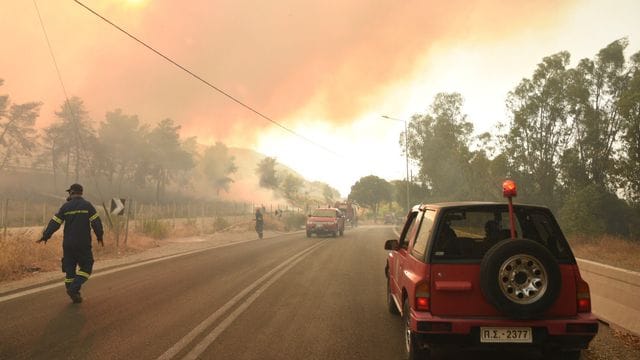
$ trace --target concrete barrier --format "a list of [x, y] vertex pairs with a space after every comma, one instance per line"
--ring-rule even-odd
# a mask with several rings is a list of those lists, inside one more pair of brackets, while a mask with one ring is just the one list
[[583, 259], [577, 259], [581, 275], [588, 282], [590, 287], [593, 313], [602, 320], [613, 325], [623, 328], [637, 335], [640, 335], [640, 273], [619, 268]]

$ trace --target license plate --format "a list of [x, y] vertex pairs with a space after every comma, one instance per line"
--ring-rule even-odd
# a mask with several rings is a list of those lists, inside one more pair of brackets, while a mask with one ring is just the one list
[[532, 343], [532, 331], [530, 327], [480, 327], [480, 343]]

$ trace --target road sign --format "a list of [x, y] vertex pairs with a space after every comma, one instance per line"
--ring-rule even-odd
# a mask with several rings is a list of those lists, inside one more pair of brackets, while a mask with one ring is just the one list
[[112, 198], [111, 203], [110, 209], [110, 213], [113, 215], [123, 215], [125, 206], [126, 199]]

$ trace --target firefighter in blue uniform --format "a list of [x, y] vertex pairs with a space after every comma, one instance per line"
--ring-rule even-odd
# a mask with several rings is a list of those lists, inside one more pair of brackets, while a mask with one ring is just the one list
[[260, 239], [264, 238], [263, 237], [264, 219], [262, 214], [260, 210], [260, 208], [256, 208], [255, 219], [256, 222], [255, 229]]
[[67, 293], [74, 303], [82, 302], [80, 291], [82, 284], [87, 281], [91, 274], [94, 261], [92, 253], [91, 236], [91, 227], [93, 230], [99, 243], [103, 246], [103, 229], [101, 221], [93, 205], [82, 197], [83, 187], [79, 184], [72, 184], [67, 191], [69, 195], [66, 203], [62, 205], [58, 212], [53, 216], [38, 242], [46, 242], [59, 228], [64, 222], [63, 239], [63, 247], [62, 270], [66, 273], [65, 284]]

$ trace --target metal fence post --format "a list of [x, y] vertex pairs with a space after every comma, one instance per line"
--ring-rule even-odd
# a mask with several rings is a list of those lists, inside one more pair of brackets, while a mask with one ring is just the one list
[[28, 201], [24, 201], [26, 202], [23, 202], [23, 227], [26, 227], [26, 219], [27, 207]]
[[8, 218], [8, 210], [9, 200], [8, 197], [5, 201], [4, 205], [3, 218], [3, 226], [4, 228], [3, 233], [3, 237], [5, 240], [7, 236]]

